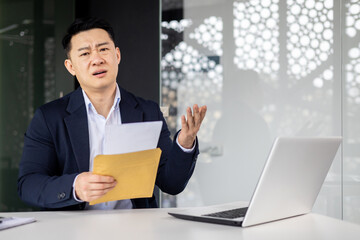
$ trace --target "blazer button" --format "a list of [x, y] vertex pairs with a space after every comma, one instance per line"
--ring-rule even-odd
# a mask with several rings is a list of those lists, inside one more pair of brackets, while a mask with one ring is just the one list
[[60, 193], [58, 195], [58, 199], [64, 199], [66, 195], [65, 192]]

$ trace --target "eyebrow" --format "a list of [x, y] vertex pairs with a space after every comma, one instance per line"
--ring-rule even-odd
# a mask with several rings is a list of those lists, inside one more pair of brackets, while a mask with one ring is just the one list
[[[104, 43], [100, 43], [96, 44], [96, 48], [106, 45], [109, 45], [109, 42], [102, 42]], [[86, 46], [88, 47], [83, 47], [78, 49], [78, 51], [89, 50], [90, 48], [90, 46]]]

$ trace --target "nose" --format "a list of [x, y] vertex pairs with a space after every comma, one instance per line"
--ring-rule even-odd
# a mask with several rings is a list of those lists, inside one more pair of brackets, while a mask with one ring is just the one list
[[92, 58], [92, 65], [100, 65], [104, 63], [104, 59], [102, 57], [97, 51], [94, 51], [92, 55], [93, 55]]

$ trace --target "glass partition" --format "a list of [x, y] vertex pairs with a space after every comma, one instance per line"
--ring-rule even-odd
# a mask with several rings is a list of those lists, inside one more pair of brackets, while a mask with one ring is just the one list
[[346, 0], [343, 5], [342, 14], [342, 27], [343, 31], [342, 36], [343, 42], [342, 47], [343, 73], [342, 77], [343, 81], [343, 134], [344, 138], [343, 145], [344, 150], [343, 161], [343, 169], [344, 201], [343, 210], [344, 219], [360, 223], [360, 135], [360, 127], [359, 123], [360, 115], [360, 94], [359, 89], [360, 85], [360, 2], [353, 0]]
[[[61, 73], [66, 71], [63, 65], [64, 57], [62, 48], [59, 41], [64, 33], [64, 28], [62, 24], [67, 24], [72, 21], [72, 1], [46, 0], [24, 0], [20, 1], [6, 0], [0, 0], [0, 211], [24, 211], [33, 209], [19, 200], [17, 192], [18, 165], [22, 154], [23, 140], [24, 134], [36, 108], [45, 103], [57, 98], [61, 92], [64, 94], [74, 87], [74, 82], [64, 79], [64, 75], [68, 78], [70, 76]], [[67, 11], [60, 11], [62, 9]]]
[[22, 153], [23, 135], [32, 116], [34, 109], [34, 95], [35, 87], [33, 71], [34, 73], [34, 1], [30, 0], [26, 1], [12, 1], [0, 0], [0, 7], [0, 85], [0, 146], [0, 211], [11, 211], [28, 209], [28, 207], [19, 200], [16, 189], [17, 185], [18, 165]]
[[195, 172], [185, 191], [176, 197], [163, 195], [163, 206], [199, 206], [241, 200], [249, 201], [254, 189], [273, 141], [278, 136], [344, 136], [344, 142], [335, 159], [315, 204], [313, 211], [331, 216], [360, 222], [359, 201], [359, 152], [356, 147], [359, 141], [357, 127], [359, 95], [357, 76], [359, 54], [360, 5], [358, 1], [308, 0], [230, 0], [192, 0], [176, 1], [164, 0], [162, 7], [162, 53], [161, 66], [162, 106], [170, 106], [170, 115], [167, 120], [172, 132], [181, 128], [180, 117], [187, 107], [195, 103], [208, 105], [208, 112], [198, 136], [200, 141], [200, 153]]

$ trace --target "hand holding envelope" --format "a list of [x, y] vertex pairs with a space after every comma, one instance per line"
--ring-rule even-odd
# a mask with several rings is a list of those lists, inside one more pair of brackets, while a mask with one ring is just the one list
[[160, 134], [162, 123], [160, 120], [155, 122], [150, 122], [134, 123], [118, 125], [110, 125], [106, 127], [104, 154], [96, 156], [93, 163], [93, 173], [95, 174], [111, 176], [115, 178], [117, 182], [116, 186], [102, 197], [90, 202], [90, 206], [98, 203], [118, 200], [148, 197], [152, 197], [159, 162], [161, 154], [161, 150], [156, 148]]
[[117, 183], [115, 187], [102, 197], [90, 202], [90, 206], [98, 203], [118, 200], [138, 198], [151, 197], [153, 193], [154, 185], [161, 153], [160, 148], [123, 154], [109, 155], [98, 155], [94, 160], [94, 166], [93, 173], [95, 174], [112, 176], [116, 179]]

